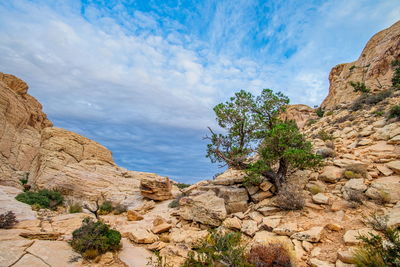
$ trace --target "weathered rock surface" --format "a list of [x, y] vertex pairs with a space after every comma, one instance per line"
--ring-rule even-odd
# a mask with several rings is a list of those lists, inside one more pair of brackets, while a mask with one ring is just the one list
[[171, 191], [172, 187], [170, 180], [166, 177], [151, 177], [147, 178], [148, 177], [141, 179], [140, 190], [141, 188], [141, 193], [144, 197], [159, 201], [171, 199], [172, 195]]
[[0, 214], [7, 213], [5, 212], [11, 211], [15, 214], [18, 221], [31, 220], [36, 219], [36, 212], [32, 211], [30, 205], [25, 204], [16, 200], [15, 198], [18, 194], [22, 192], [22, 191], [16, 188], [8, 186], [0, 186]]
[[213, 226], [219, 226], [226, 217], [227, 213], [225, 208], [225, 204], [224, 199], [217, 197], [213, 191], [208, 191], [199, 195], [191, 197], [185, 197], [181, 198], [179, 202], [180, 206], [179, 214], [183, 219], [188, 220], [194, 221]]
[[387, 89], [391, 86], [391, 81], [393, 73], [391, 65], [391, 61], [395, 59], [398, 55], [400, 50], [400, 45], [399, 41], [400, 35], [400, 21], [390, 27], [376, 34], [370, 39], [362, 52], [360, 57], [355, 62], [340, 64], [333, 68], [329, 76], [330, 86], [328, 95], [321, 105], [325, 109], [332, 109], [340, 104], [345, 105], [350, 103], [359, 96], [359, 93], [353, 92], [353, 88], [349, 83], [350, 81], [359, 82], [363, 82], [374, 92]]

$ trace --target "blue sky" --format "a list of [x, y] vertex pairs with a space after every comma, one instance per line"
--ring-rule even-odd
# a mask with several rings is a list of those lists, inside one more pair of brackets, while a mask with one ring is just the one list
[[264, 87], [283, 92], [291, 98], [291, 102], [318, 105], [328, 93], [328, 73], [334, 65], [355, 60], [370, 37], [400, 19], [400, 6], [398, 0], [365, 0], [305, 1], [291, 0], [257, 1], [253, 0], [185, 1], [158, 0], [136, 1], [100, 1], [14, 0], [0, 2], [0, 71], [15, 74], [30, 84], [29, 92], [43, 104], [44, 110], [55, 125], [81, 134], [97, 141], [109, 148], [118, 164], [132, 170], [155, 172], [183, 182], [192, 182], [211, 178], [219, 169], [205, 158], [206, 142], [201, 138], [207, 133], [206, 126], [216, 127], [211, 108], [242, 88], [257, 94]]

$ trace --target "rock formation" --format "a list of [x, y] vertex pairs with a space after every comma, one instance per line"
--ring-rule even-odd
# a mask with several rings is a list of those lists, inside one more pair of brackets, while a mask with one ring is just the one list
[[353, 82], [362, 82], [374, 92], [381, 91], [387, 89], [391, 86], [391, 79], [393, 74], [393, 70], [391, 66], [391, 61], [400, 59], [399, 51], [400, 49], [400, 21], [390, 27], [376, 34], [370, 39], [357, 60], [350, 63], [339, 64], [332, 69], [329, 75], [330, 86], [328, 95], [321, 105], [324, 109], [331, 110], [338, 106], [343, 106], [347, 105], [353, 101], [358, 97], [360, 93], [353, 92], [353, 87], [348, 83]]

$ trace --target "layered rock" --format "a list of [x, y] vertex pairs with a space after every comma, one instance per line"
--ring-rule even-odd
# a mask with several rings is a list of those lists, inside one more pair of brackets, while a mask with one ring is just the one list
[[381, 90], [389, 89], [392, 84], [391, 79], [392, 79], [393, 71], [391, 64], [393, 60], [400, 59], [400, 21], [390, 27], [376, 34], [370, 39], [357, 60], [350, 63], [340, 64], [334, 67], [331, 71], [329, 77], [330, 86], [328, 95], [321, 105], [325, 109], [331, 110], [340, 105], [347, 105], [356, 99], [360, 94], [353, 91], [353, 87], [348, 83], [352, 82], [364, 82], [366, 86], [374, 92], [383, 91]]

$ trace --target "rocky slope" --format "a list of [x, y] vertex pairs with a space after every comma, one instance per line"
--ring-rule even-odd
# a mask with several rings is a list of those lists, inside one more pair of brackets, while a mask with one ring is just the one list
[[[299, 186], [305, 198], [305, 209], [296, 211], [284, 211], [277, 205], [274, 186], [266, 181], [257, 186], [243, 186], [244, 172], [231, 169], [210, 181], [202, 181], [176, 193], [168, 179], [151, 174], [128, 171], [115, 165], [108, 150], [95, 142], [65, 130], [51, 127], [37, 102], [26, 94], [27, 87], [23, 82], [12, 76], [3, 75], [0, 94], [2, 113], [1, 121], [9, 130], [1, 132], [1, 167], [5, 175], [0, 180], [2, 184], [19, 187], [18, 178], [27, 174], [31, 185], [38, 188], [57, 188], [67, 195], [89, 200], [103, 194], [109, 199], [127, 204], [128, 212], [118, 215], [103, 215], [102, 219], [121, 232], [123, 236], [121, 252], [108, 253], [93, 262], [84, 261], [75, 254], [67, 244], [73, 230], [79, 227], [82, 218], [90, 215], [86, 213], [68, 214], [63, 209], [53, 212], [41, 210], [34, 214], [27, 205], [19, 203], [17, 207], [13, 198], [20, 190], [6, 186], [0, 187], [0, 211], [18, 207], [20, 222], [12, 229], [0, 231], [0, 266], [145, 266], [151, 251], [159, 251], [161, 256], [171, 266], [180, 266], [195, 243], [207, 235], [207, 229], [214, 227], [243, 232], [243, 242], [251, 246], [257, 243], [281, 242], [291, 253], [295, 266], [334, 267], [352, 266], [352, 252], [359, 242], [356, 236], [374, 231], [365, 221], [364, 217], [374, 212], [388, 216], [388, 225], [400, 227], [400, 121], [386, 118], [388, 111], [392, 106], [400, 104], [400, 91], [396, 91], [378, 103], [365, 105], [357, 109], [349, 109], [349, 103], [361, 95], [348, 86], [349, 81], [363, 81], [376, 92], [389, 87], [392, 71], [389, 63], [400, 55], [399, 23], [375, 35], [368, 43], [361, 56], [356, 62], [337, 66], [332, 70], [330, 92], [322, 105], [327, 110], [322, 118], [315, 115], [315, 109], [302, 105], [289, 106], [282, 119], [295, 119], [302, 131], [313, 144], [316, 152], [324, 157], [325, 166], [315, 170], [303, 170], [291, 173], [290, 180]], [[378, 79], [382, 87], [371, 84]], [[12, 251], [5, 250], [12, 245]], [[141, 194], [150, 200], [142, 199]], [[172, 195], [177, 198], [170, 201]]]

